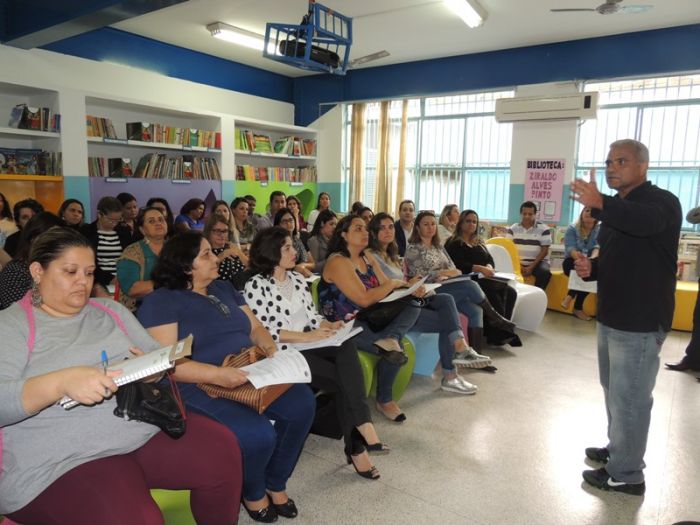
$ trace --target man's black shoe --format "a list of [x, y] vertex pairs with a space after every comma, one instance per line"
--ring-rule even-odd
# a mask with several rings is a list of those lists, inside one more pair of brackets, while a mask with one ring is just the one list
[[585, 449], [585, 453], [586, 457], [594, 461], [602, 463], [607, 463], [609, 459], [609, 450], [603, 447], [603, 448], [590, 447]]
[[609, 475], [605, 468], [594, 470], [586, 470], [582, 473], [584, 481], [593, 486], [602, 490], [619, 492], [631, 495], [642, 496], [645, 492], [645, 482], [635, 484], [617, 481]]
[[700, 371], [700, 365], [696, 365], [687, 361], [684, 357], [682, 360], [677, 363], [665, 363], [665, 366], [669, 369], [675, 371], [686, 371], [691, 370], [696, 371]]

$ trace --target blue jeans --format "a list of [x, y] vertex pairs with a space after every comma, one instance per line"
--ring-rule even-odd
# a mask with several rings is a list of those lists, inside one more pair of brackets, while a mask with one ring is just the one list
[[641, 483], [644, 479], [643, 471], [645, 464], [643, 459], [646, 448], [653, 399], [652, 393], [659, 368], [659, 354], [667, 333], [660, 328], [655, 332], [632, 332], [617, 330], [598, 322], [598, 353], [600, 381], [604, 391], [608, 422], [608, 433], [610, 458], [606, 467], [607, 472], [617, 480], [632, 483]]
[[431, 333], [438, 332], [439, 336], [438, 346], [443, 372], [453, 372], [455, 368], [452, 362], [454, 355], [454, 343], [459, 339], [464, 337], [461, 327], [455, 302], [450, 294], [437, 294], [428, 298], [426, 307], [422, 308], [417, 321], [413, 328], [414, 331]]
[[436, 290], [440, 294], [448, 294], [453, 297], [458, 311], [468, 317], [470, 328], [483, 328], [483, 311], [480, 305], [486, 298], [485, 294], [481, 288], [475, 281], [468, 280], [443, 285]]
[[[261, 500], [265, 495], [266, 489], [277, 492], [285, 490], [287, 480], [292, 474], [315, 416], [315, 397], [307, 384], [295, 384], [271, 404], [262, 415], [246, 406], [224, 398], [212, 398], [194, 384], [178, 383], [182, 397], [188, 409], [211, 418], [224, 425], [237, 436], [243, 459], [243, 475], [244, 479], [243, 496], [248, 501]], [[275, 420], [274, 427], [269, 420]]]
[[[375, 341], [386, 338], [396, 339], [401, 345], [401, 340], [408, 331], [415, 325], [422, 308], [408, 306], [404, 309], [389, 325], [379, 332], [373, 332], [365, 322], [355, 319], [355, 326], [364, 328], [354, 339], [356, 346], [361, 350], [376, 355], [380, 354], [378, 348], [373, 345]], [[385, 359], [380, 359], [377, 368], [377, 391], [376, 398], [379, 403], [387, 403], [393, 399], [392, 389], [394, 381], [401, 367], [387, 362]]]

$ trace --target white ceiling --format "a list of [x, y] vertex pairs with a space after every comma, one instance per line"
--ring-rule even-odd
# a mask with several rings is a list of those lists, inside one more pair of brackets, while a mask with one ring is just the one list
[[[387, 49], [392, 55], [359, 67], [369, 67], [457, 55], [691, 24], [700, 22], [700, 0], [625, 0], [622, 5], [653, 4], [654, 8], [644, 13], [605, 15], [589, 12], [567, 13], [550, 13], [549, 8], [595, 7], [603, 0], [478, 0], [488, 13], [486, 22], [478, 29], [470, 29], [439, 0], [320, 0], [322, 4], [353, 19], [353, 42], [350, 59]], [[191, 0], [171, 7], [118, 23], [113, 27], [157, 40], [293, 77], [309, 73], [262, 57], [262, 53], [212, 38], [205, 27], [208, 23], [219, 21], [264, 34], [266, 22], [299, 23], [309, 7], [307, 0]]]

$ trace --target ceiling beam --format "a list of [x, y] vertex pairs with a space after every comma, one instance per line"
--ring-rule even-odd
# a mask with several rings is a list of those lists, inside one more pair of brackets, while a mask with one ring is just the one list
[[5, 22], [4, 32], [1, 36], [3, 44], [24, 49], [40, 47], [128, 19], [183, 2], [188, 0], [59, 0], [3, 0]]

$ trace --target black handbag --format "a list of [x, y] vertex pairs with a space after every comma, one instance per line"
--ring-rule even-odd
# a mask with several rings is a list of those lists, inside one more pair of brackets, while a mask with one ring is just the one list
[[114, 415], [129, 420], [136, 420], [157, 426], [171, 438], [177, 439], [184, 435], [186, 428], [186, 417], [174, 381], [170, 380], [170, 384], [135, 382], [119, 387], [116, 394], [117, 406], [114, 410]]
[[360, 310], [356, 316], [358, 320], [366, 322], [372, 332], [379, 332], [385, 328], [400, 314], [408, 307], [421, 307], [425, 302], [421, 299], [412, 296], [385, 303], [378, 302], [364, 309]]

